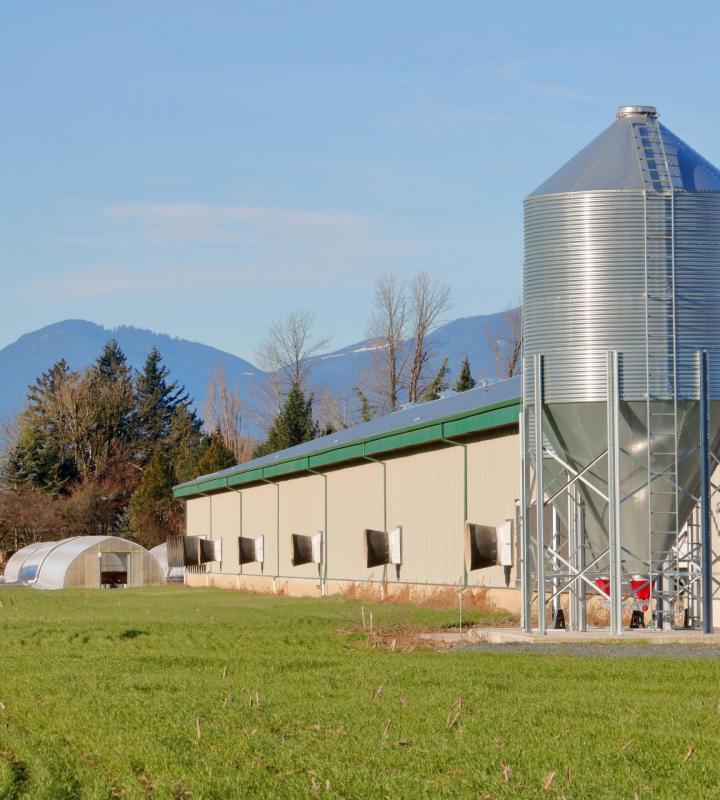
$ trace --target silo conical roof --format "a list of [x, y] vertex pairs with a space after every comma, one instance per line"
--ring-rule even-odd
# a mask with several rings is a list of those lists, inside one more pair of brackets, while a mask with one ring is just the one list
[[618, 111], [615, 122], [531, 193], [530, 197], [556, 193], [607, 190], [654, 190], [671, 189], [693, 192], [720, 192], [720, 171], [667, 128], [658, 122], [656, 108], [649, 106], [623, 106]]

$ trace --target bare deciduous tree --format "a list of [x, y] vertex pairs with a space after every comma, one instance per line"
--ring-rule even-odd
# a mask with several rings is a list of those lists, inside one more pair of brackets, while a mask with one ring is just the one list
[[401, 395], [405, 391], [408, 402], [420, 402], [432, 378], [428, 373], [434, 354], [428, 337], [437, 328], [450, 305], [450, 287], [432, 278], [425, 272], [419, 272], [406, 283], [389, 274], [381, 276], [375, 283], [374, 305], [368, 330], [369, 339], [375, 349], [370, 387], [378, 402], [379, 410], [386, 412], [397, 410]]
[[32, 487], [22, 487], [12, 491], [0, 491], [0, 566], [4, 563], [7, 557], [22, 547], [33, 542], [62, 537], [67, 534], [61, 512], [66, 502], [64, 498], [46, 494]]
[[357, 422], [352, 402], [349, 397], [331, 391], [325, 384], [314, 390], [314, 403], [313, 408], [318, 428], [321, 433], [346, 429]]
[[512, 377], [520, 372], [521, 365], [523, 336], [522, 331], [522, 319], [521, 306], [508, 308], [503, 314], [500, 330], [494, 332], [486, 327], [486, 338], [493, 354], [497, 378], [508, 378]]
[[315, 339], [312, 335], [312, 328], [314, 324], [314, 315], [307, 311], [293, 311], [284, 318], [276, 321], [271, 325], [266, 338], [261, 344], [257, 353], [258, 364], [267, 372], [279, 373], [287, 389], [296, 385], [305, 391], [310, 369], [309, 359], [328, 345], [329, 339]]
[[314, 314], [307, 311], [293, 311], [283, 318], [275, 321], [271, 326], [266, 337], [259, 347], [256, 354], [257, 362], [266, 374], [255, 388], [255, 402], [258, 414], [258, 421], [264, 428], [268, 429], [281, 407], [285, 398], [292, 387], [296, 385], [304, 392], [308, 391], [312, 357], [327, 347], [330, 339], [317, 339], [313, 337]]
[[427, 370], [434, 354], [427, 338], [442, 321], [443, 314], [450, 308], [450, 286], [433, 279], [424, 271], [416, 274], [409, 283], [409, 297], [412, 357], [409, 362], [407, 384], [407, 396], [409, 402], [419, 402], [427, 388]]
[[368, 328], [368, 337], [374, 350], [372, 388], [383, 411], [394, 411], [399, 407], [401, 391], [404, 387], [404, 376], [408, 357], [406, 341], [408, 318], [408, 302], [405, 284], [391, 274], [385, 274], [378, 278], [375, 285], [373, 301], [373, 309]]
[[226, 373], [222, 365], [216, 368], [210, 378], [208, 383], [207, 400], [204, 411], [204, 419], [206, 428], [210, 431], [218, 430], [228, 448], [233, 454], [239, 463], [243, 463], [251, 458], [254, 447], [253, 441], [242, 430], [242, 404], [237, 387], [230, 387]]
[[73, 454], [80, 477], [84, 480], [90, 477], [95, 471], [95, 452], [94, 443], [89, 435], [97, 418], [96, 399], [87, 376], [80, 373], [70, 373], [59, 386], [55, 394], [51, 399], [49, 419], [51, 423], [48, 427], [60, 451], [67, 450]]

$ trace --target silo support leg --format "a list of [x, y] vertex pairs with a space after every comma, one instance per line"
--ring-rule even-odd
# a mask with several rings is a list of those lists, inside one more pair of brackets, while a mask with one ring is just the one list
[[621, 565], [620, 478], [619, 417], [619, 355], [616, 350], [607, 353], [607, 428], [608, 450], [608, 494], [609, 510], [608, 519], [609, 525], [610, 587], [610, 612], [611, 634], [622, 634], [622, 569]]
[[543, 386], [543, 356], [539, 354], [534, 354], [534, 434], [535, 456], [536, 535], [537, 553], [536, 563], [537, 577], [537, 586], [538, 632], [542, 635], [546, 634], [545, 613], [544, 533], [544, 487], [543, 464], [544, 455], [543, 412], [544, 395]]
[[556, 555], [560, 549], [560, 533], [559, 518], [557, 510], [554, 506], [551, 506], [552, 532], [552, 550], [554, 555], [552, 566], [552, 580], [551, 584], [552, 592], [552, 604], [553, 624], [556, 624], [558, 613], [561, 609], [561, 604], [558, 590], [560, 585], [558, 574], [560, 570], [560, 564]]
[[708, 357], [707, 351], [698, 351], [700, 384], [700, 459], [701, 473], [700, 518], [701, 562], [702, 586], [701, 609], [703, 634], [713, 633], [713, 612], [712, 605], [713, 583], [712, 575], [711, 510], [710, 495], [711, 491], [710, 462]]
[[[571, 557], [570, 561], [573, 568], [579, 571], [580, 565], [579, 552], [579, 542], [577, 520], [577, 488], [574, 484], [568, 489], [567, 506], [568, 534]], [[569, 592], [569, 619], [570, 631], [580, 631], [580, 619], [579, 586], [574, 583]]]
[[530, 521], [531, 510], [529, 462], [528, 451], [529, 433], [528, 412], [526, 406], [520, 417], [521, 459], [522, 473], [521, 477], [522, 511], [521, 547], [521, 626], [527, 633], [532, 631], [531, 609], [532, 587], [531, 564]]

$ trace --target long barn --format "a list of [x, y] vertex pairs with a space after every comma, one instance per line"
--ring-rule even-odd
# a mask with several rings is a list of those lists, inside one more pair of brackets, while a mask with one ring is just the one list
[[373, 586], [390, 593], [402, 587], [429, 589], [453, 586], [487, 587], [497, 605], [517, 610], [517, 521], [520, 467], [519, 417], [521, 406], [519, 377], [403, 410], [175, 487], [173, 495], [186, 501], [186, 533], [185, 548], [197, 546], [197, 566], [188, 568], [187, 584], [313, 595], [347, 591], [349, 586]]

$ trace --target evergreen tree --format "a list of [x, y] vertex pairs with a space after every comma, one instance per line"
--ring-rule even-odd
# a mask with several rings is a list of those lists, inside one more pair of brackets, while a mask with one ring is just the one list
[[132, 377], [131, 369], [127, 364], [127, 358], [115, 339], [110, 339], [104, 346], [103, 350], [96, 360], [95, 365], [95, 369], [99, 376], [105, 379], [113, 381], [129, 381]]
[[102, 352], [88, 373], [93, 399], [95, 422], [94, 451], [109, 461], [115, 445], [120, 445], [122, 452], [130, 446], [133, 432], [133, 420], [135, 408], [135, 399], [133, 393], [132, 373], [127, 363], [127, 359], [116, 340], [112, 339], [106, 343]]
[[62, 358], [28, 387], [27, 406], [18, 418], [18, 433], [14, 443], [10, 447], [4, 457], [2, 467], [2, 481], [6, 487], [34, 486], [44, 491], [56, 493], [78, 476], [72, 452], [65, 445], [62, 417], [58, 413], [58, 397], [74, 375], [66, 361]]
[[425, 391], [422, 398], [423, 402], [425, 402], [439, 399], [441, 393], [449, 388], [446, 378], [449, 371], [448, 366], [448, 359], [446, 356], [442, 361], [435, 375]]
[[203, 452], [197, 462], [197, 474], [202, 475], [210, 474], [216, 472], [235, 466], [236, 460], [233, 454], [228, 448], [222, 435], [218, 428], [207, 439], [207, 443]]
[[174, 412], [166, 445], [169, 456], [174, 466], [175, 482], [180, 483], [190, 480], [201, 474], [198, 467], [198, 461], [202, 454], [206, 442], [202, 430], [202, 423], [192, 408], [185, 403], [180, 403]]
[[174, 476], [172, 465], [162, 445], [157, 445], [144, 471], [140, 485], [130, 500], [129, 513], [130, 523], [135, 539], [149, 546], [163, 542], [167, 535], [177, 529], [177, 510], [172, 495]]
[[312, 396], [306, 397], [300, 386], [296, 382], [292, 387], [282, 407], [276, 417], [269, 431], [267, 440], [255, 452], [256, 457], [279, 451], [316, 438], [317, 434], [317, 428], [314, 422], [312, 410], [313, 402]]
[[154, 346], [147, 357], [142, 371], [136, 376], [135, 387], [135, 398], [136, 412], [134, 431], [134, 452], [136, 460], [145, 465], [149, 461], [157, 444], [166, 440], [169, 435], [174, 413], [180, 404], [188, 404], [189, 396], [184, 387], [168, 380], [169, 371], [161, 362], [163, 357]]
[[476, 383], [471, 373], [469, 358], [468, 359], [467, 353], [462, 360], [461, 367], [458, 377], [453, 387], [455, 392], [463, 392], [475, 387]]
[[72, 374], [68, 362], [63, 358], [54, 364], [50, 369], [43, 373], [28, 389], [28, 408], [36, 412], [41, 412], [45, 409], [52, 398], [56, 396], [61, 388]]
[[49, 438], [43, 424], [27, 410], [19, 418], [20, 429], [16, 439], [4, 455], [2, 463], [2, 485], [8, 489], [18, 489], [24, 486], [32, 486], [54, 495], [62, 490], [64, 486], [77, 477], [74, 462], [53, 439]]
[[363, 422], [369, 422], [375, 415], [375, 410], [371, 404], [365, 392], [359, 387], [355, 387], [354, 391], [360, 403], [359, 413], [360, 417]]

